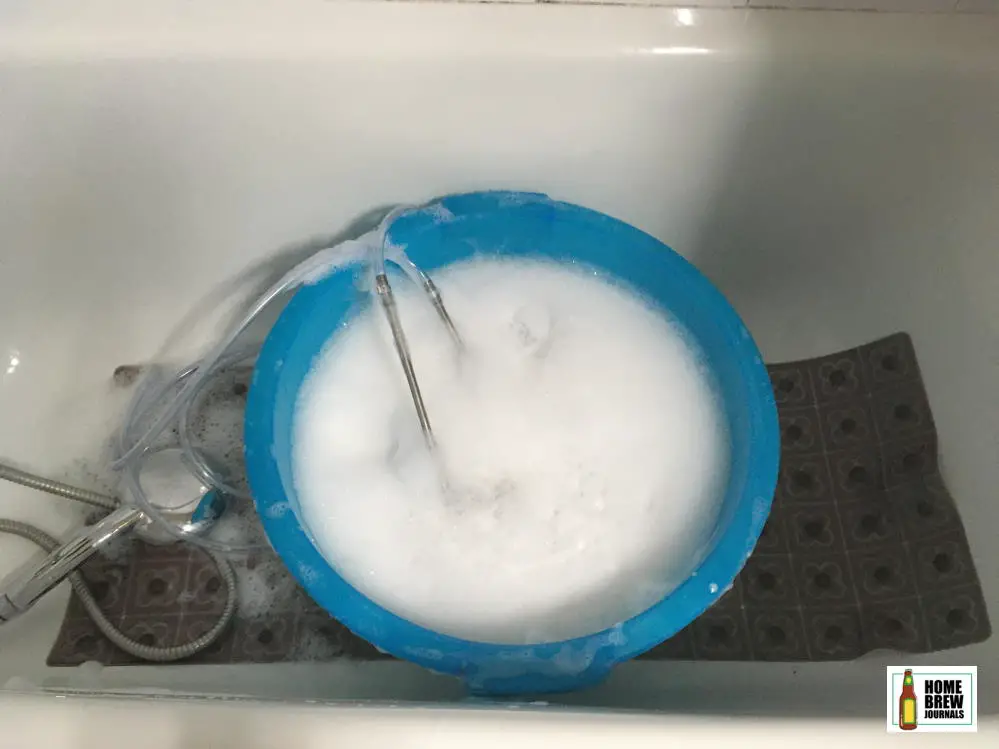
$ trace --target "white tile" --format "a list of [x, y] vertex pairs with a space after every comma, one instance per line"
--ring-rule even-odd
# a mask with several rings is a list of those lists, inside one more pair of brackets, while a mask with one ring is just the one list
[[961, 12], [986, 12], [999, 13], [999, 0], [958, 0], [957, 10]]
[[948, 12], [954, 10], [955, 0], [749, 0], [749, 7], [772, 7], [806, 9], [853, 10], [872, 10], [896, 12]]

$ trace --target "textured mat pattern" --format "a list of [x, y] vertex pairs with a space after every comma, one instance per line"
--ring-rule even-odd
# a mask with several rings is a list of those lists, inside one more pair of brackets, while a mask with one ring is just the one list
[[[877, 648], [913, 653], [940, 650], [985, 640], [991, 631], [983, 597], [958, 512], [939, 475], [934, 423], [909, 336], [900, 333], [864, 346], [816, 359], [769, 367], [780, 412], [783, 462], [773, 510], [760, 543], [731, 591], [690, 626], [642, 657], [648, 659], [818, 661], [850, 659]], [[113, 558], [95, 558], [83, 570], [102, 606], [127, 634], [145, 643], [162, 645], [184, 643], [207, 630], [223, 606], [225, 591], [211, 562], [198, 550], [181, 546], [155, 547], [136, 542]], [[217, 663], [386, 658], [319, 609], [291, 578], [271, 552], [261, 551], [237, 562], [241, 605], [236, 622], [216, 645], [186, 662]], [[48, 661], [50, 665], [75, 665], [91, 659], [115, 665], [136, 662], [101, 637], [74, 597]], [[237, 400], [245, 391], [237, 381], [231, 391]]]

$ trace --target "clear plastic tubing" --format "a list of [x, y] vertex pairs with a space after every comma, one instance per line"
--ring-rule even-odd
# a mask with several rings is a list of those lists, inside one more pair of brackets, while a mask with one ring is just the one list
[[[156, 438], [178, 416], [181, 409], [204, 383], [208, 376], [219, 369], [218, 364], [238, 338], [261, 312], [278, 297], [304, 283], [316, 282], [342, 268], [360, 261], [370, 253], [371, 245], [364, 242], [366, 235], [356, 240], [350, 240], [330, 248], [325, 248], [294, 268], [259, 298], [240, 322], [230, 330], [214, 348], [196, 365], [181, 389], [151, 426], [112, 463], [113, 468], [120, 469], [147, 449]], [[160, 393], [160, 397], [166, 394], [167, 389]]]
[[[377, 228], [357, 238], [320, 250], [291, 270], [256, 300], [244, 317], [200, 360], [160, 383], [151, 382], [147, 375], [129, 405], [119, 436], [117, 456], [112, 463], [113, 468], [122, 472], [125, 485], [139, 507], [170, 535], [216, 551], [232, 553], [250, 550], [253, 546], [231, 544], [189, 534], [162, 516], [145, 495], [139, 480], [142, 460], [155, 441], [169, 425], [180, 422], [180, 439], [192, 472], [213, 488], [226, 492], [233, 489], [193, 449], [187, 429], [187, 411], [211, 375], [224, 368], [253, 357], [256, 351], [235, 345], [238, 339], [260, 313], [278, 297], [304, 284], [317, 283], [332, 274], [357, 264], [367, 263], [374, 273], [385, 272], [385, 236], [388, 226], [401, 215], [412, 210], [413, 206], [401, 206], [387, 213]], [[168, 404], [142, 433], [138, 426], [148, 419], [156, 407], [169, 397]], [[404, 255], [396, 249], [393, 261], [405, 270], [411, 272]]]
[[[228, 496], [244, 499], [250, 499], [250, 493], [231, 484], [206, 460], [204, 452], [195, 448], [191, 425], [191, 410], [204, 387], [199, 387], [181, 407], [178, 419], [178, 435], [180, 446], [187, 461], [189, 469], [201, 480], [204, 485], [212, 487]], [[255, 348], [239, 348], [225, 357], [213, 368], [217, 371], [242, 362], [254, 359], [258, 353]], [[179, 375], [177, 379], [188, 376], [196, 370], [197, 366], [193, 365]], [[208, 380], [202, 380], [203, 386]]]

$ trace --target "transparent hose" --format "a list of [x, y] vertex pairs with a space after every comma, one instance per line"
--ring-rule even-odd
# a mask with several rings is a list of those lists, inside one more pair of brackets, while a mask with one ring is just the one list
[[[213, 539], [210, 532], [204, 535], [191, 534], [164, 517], [146, 495], [139, 480], [142, 461], [158, 438], [171, 424], [175, 424], [187, 467], [204, 485], [233, 497], [249, 498], [248, 493], [233, 485], [207, 462], [202, 451], [195, 449], [191, 432], [191, 407], [211, 376], [227, 367], [254, 358], [257, 349], [235, 345], [259, 314], [278, 298], [303, 284], [315, 283], [349, 266], [366, 263], [374, 281], [370, 288], [375, 303], [380, 299], [387, 311], [395, 311], [385, 270], [386, 258], [399, 267], [406, 276], [425, 291], [460, 352], [463, 348], [462, 341], [443, 304], [440, 293], [430, 278], [412, 263], [401, 248], [389, 246], [386, 237], [388, 227], [399, 217], [415, 209], [405, 204], [389, 211], [376, 228], [356, 239], [321, 249], [287, 273], [255, 301], [244, 317], [223, 336], [203, 359], [158, 382], [151, 373], [144, 378], [130, 404], [120, 431], [113, 468], [121, 471], [124, 488], [130, 492], [139, 508], [171, 537], [192, 542], [207, 549], [225, 553], [245, 552], [257, 548], [259, 543], [237, 544]], [[400, 324], [396, 317], [393, 333], [403, 366], [412, 365]], [[433, 440], [414, 374], [410, 379], [414, 400], [426, 423], [425, 433]], [[378, 288], [384, 288], [388, 293], [379, 295]]]
[[[128, 461], [122, 468], [122, 484], [139, 508], [157, 523], [157, 527], [174, 539], [193, 542], [209, 550], [226, 553], [239, 553], [251, 551], [261, 545], [257, 543], [238, 544], [221, 542], [210, 537], [195, 535], [161, 516], [161, 511], [145, 493], [140, 477], [144, 457], [154, 450], [148, 446], [134, 459]], [[142, 419], [149, 411], [175, 391], [181, 391], [205, 364], [200, 362], [188, 366], [158, 385], [150, 375], [143, 382], [142, 389], [136, 393], [119, 435], [119, 452], [123, 452], [129, 441], [139, 429]], [[180, 404], [178, 424], [178, 436], [186, 467], [205, 485], [231, 496], [248, 498], [245, 492], [238, 491], [228, 483], [223, 475], [211, 466], [205, 458], [204, 451], [195, 447], [190, 434], [190, 407], [210, 378], [205, 376], [190, 392], [190, 397]], [[246, 347], [238, 347], [222, 356], [212, 365], [210, 375], [256, 356], [256, 350]]]
[[[197, 365], [190, 367], [191, 375], [168, 405], [139, 438], [129, 444], [127, 440], [123, 441], [123, 451], [112, 463], [113, 468], [120, 469], [148, 448], [167, 426], [177, 418], [180, 411], [213, 372], [219, 370], [219, 363], [240, 336], [266, 307], [283, 294], [306, 282], [317, 280], [348, 265], [355, 264], [369, 255], [371, 245], [364, 242], [366, 235], [358, 240], [349, 240], [333, 247], [325, 248], [294, 268], [256, 300], [243, 319], [224, 336]], [[137, 405], [131, 409], [130, 416], [134, 419], [138, 409]], [[125, 428], [131, 427], [131, 423], [126, 423]]]
[[[182, 407], [178, 419], [178, 438], [188, 466], [204, 485], [212, 487], [230, 497], [251, 499], [249, 492], [228, 482], [226, 478], [207, 461], [204, 450], [195, 448], [191, 412], [208, 380], [204, 380], [201, 387], [195, 389], [190, 398]], [[239, 349], [230, 357], [226, 357], [225, 363], [220, 362], [216, 367], [217, 372], [229, 367], [255, 358], [258, 350], [254, 349]]]
[[172, 424], [177, 424], [179, 438], [189, 469], [208, 486], [237, 497], [248, 495], [230, 484], [206, 462], [200, 451], [194, 449], [190, 431], [190, 408], [210, 377], [224, 368], [256, 356], [256, 349], [235, 346], [238, 340], [260, 313], [281, 296], [304, 284], [314, 283], [349, 266], [363, 263], [384, 265], [383, 249], [387, 227], [397, 217], [412, 208], [406, 206], [389, 212], [376, 229], [361, 236], [320, 250], [287, 273], [255, 301], [244, 317], [223, 336], [204, 358], [157, 383], [150, 374], [141, 383], [129, 406], [119, 434], [117, 456], [111, 464], [114, 469], [122, 471], [124, 487], [132, 494], [136, 503], [157, 525], [174, 538], [185, 540], [214, 551], [229, 553], [248, 551], [257, 548], [258, 544], [235, 544], [212, 539], [210, 534], [199, 536], [188, 533], [164, 517], [145, 495], [139, 477], [142, 460], [159, 436]]
[[[436, 449], [437, 443], [415, 371], [415, 367], [398, 311], [394, 294], [386, 270], [387, 255], [390, 248], [384, 238], [376, 250], [370, 264], [374, 297], [380, 302], [392, 336], [394, 347], [405, 377], [426, 447], [435, 460], [440, 460]], [[402, 248], [391, 247], [392, 260], [412, 282], [421, 287], [428, 296], [459, 352], [463, 351], [463, 343], [444, 305], [440, 292], [430, 278], [409, 259]], [[442, 484], [447, 483], [441, 472]], [[393, 218], [399, 216], [398, 211]]]

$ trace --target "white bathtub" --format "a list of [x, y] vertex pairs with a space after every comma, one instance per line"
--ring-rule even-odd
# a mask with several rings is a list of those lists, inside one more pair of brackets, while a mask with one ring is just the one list
[[[697, 263], [735, 303], [770, 361], [811, 356], [851, 346], [900, 329], [913, 334], [938, 428], [946, 480], [958, 502], [993, 617], [999, 617], [999, 143], [999, 18], [935, 15], [675, 10], [659, 8], [396, 3], [194, 4], [161, 1], [123, 10], [103, 2], [5, 4], [0, 18], [0, 458], [81, 483], [100, 484], [99, 454], [122, 405], [107, 383], [115, 365], [152, 358], [186, 315], [222, 283], [292, 241], [336, 231], [370, 207], [468, 189], [503, 187], [539, 190], [616, 215], [654, 234]], [[535, 709], [529, 713], [430, 710], [258, 708], [181, 703], [57, 702], [41, 692], [215, 695], [271, 700], [452, 704], [464, 698], [457, 683], [401, 663], [258, 666], [154, 666], [84, 671], [43, 666], [69, 593], [63, 585], [25, 616], [0, 628], [0, 711], [32, 727], [41, 742], [85, 735], [105, 748], [140, 733], [145, 747], [190, 745], [191, 731], [242, 746], [287, 742], [286, 729], [359, 741], [466, 740], [475, 732], [502, 732], [507, 740], [661, 741], [687, 728], [722, 740], [795, 742], [828, 730], [851, 741], [880, 740], [884, 730], [884, 665], [900, 659], [886, 652], [839, 664], [634, 663], [621, 667], [603, 687], [552, 701], [569, 707], [657, 711], [640, 717]], [[979, 645], [907, 661], [979, 666], [982, 726], [999, 731], [999, 638]], [[0, 483], [0, 516], [31, 520], [55, 533], [70, 526], [77, 512], [58, 500]], [[25, 543], [0, 539], [0, 577], [34, 552]], [[213, 332], [208, 323], [187, 337], [195, 342]], [[98, 736], [110, 720], [121, 733]]]

